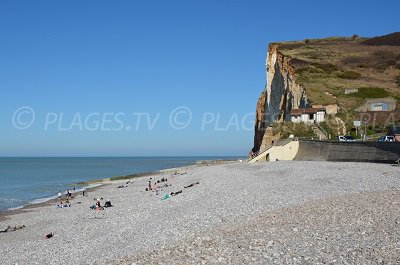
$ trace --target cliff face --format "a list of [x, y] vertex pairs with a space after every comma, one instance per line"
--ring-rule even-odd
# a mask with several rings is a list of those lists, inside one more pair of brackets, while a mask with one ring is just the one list
[[[353, 121], [360, 118], [355, 114], [358, 108], [364, 104], [367, 99], [376, 99], [380, 101], [384, 98], [390, 97], [396, 101], [396, 108], [400, 108], [400, 33], [394, 33], [387, 35], [369, 39], [356, 36], [348, 37], [335, 37], [275, 43], [269, 45], [266, 63], [266, 85], [257, 103], [253, 152], [270, 144], [274, 138], [279, 136], [280, 128], [274, 128], [275, 137], [270, 126], [275, 122], [290, 121], [290, 113], [293, 108], [314, 107], [324, 107], [330, 119], [324, 124], [333, 138], [338, 134], [343, 134], [349, 129], [353, 128]], [[344, 121], [339, 118], [346, 117]], [[382, 122], [381, 126], [387, 126]], [[375, 132], [380, 133], [379, 128]], [[334, 116], [338, 113], [342, 115]]]
[[289, 121], [292, 108], [299, 108], [308, 106], [306, 94], [304, 88], [297, 83], [294, 70], [290, 63], [290, 58], [283, 55], [279, 50], [276, 44], [269, 45], [266, 63], [266, 77], [267, 77], [265, 89], [260, 96], [257, 105], [256, 112], [255, 131], [253, 152], [257, 151], [264, 146], [269, 145], [272, 140], [272, 136], [268, 127], [274, 122]]

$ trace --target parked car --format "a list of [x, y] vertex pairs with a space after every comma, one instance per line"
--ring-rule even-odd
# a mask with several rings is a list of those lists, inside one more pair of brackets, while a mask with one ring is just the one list
[[337, 136], [338, 141], [343, 142], [353, 142], [356, 140], [351, 136]]
[[385, 136], [381, 136], [378, 140], [378, 142], [395, 142], [395, 140], [394, 136], [391, 136], [387, 135]]

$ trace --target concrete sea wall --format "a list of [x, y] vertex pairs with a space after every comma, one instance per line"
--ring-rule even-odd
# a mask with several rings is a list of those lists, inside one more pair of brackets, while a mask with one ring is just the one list
[[364, 162], [369, 162], [392, 163], [400, 158], [400, 143], [384, 142], [337, 142], [315, 141], [300, 140], [299, 143], [299, 148], [294, 160], [309, 161], [341, 161]]

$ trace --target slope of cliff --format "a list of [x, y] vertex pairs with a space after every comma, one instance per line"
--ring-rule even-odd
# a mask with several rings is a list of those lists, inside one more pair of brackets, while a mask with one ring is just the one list
[[[332, 117], [347, 115], [351, 121], [356, 114], [355, 110], [368, 98], [380, 98], [389, 96], [400, 102], [400, 33], [393, 33], [385, 36], [373, 38], [360, 38], [356, 35], [349, 37], [336, 37], [289, 42], [273, 43], [269, 45], [266, 63], [266, 72], [267, 80], [265, 88], [260, 97], [257, 104], [254, 143], [253, 151], [256, 151], [273, 140], [273, 132], [270, 130], [272, 123], [290, 121], [290, 112], [293, 108], [314, 107], [324, 106]], [[356, 89], [358, 93], [348, 94], [344, 93], [350, 89]]]

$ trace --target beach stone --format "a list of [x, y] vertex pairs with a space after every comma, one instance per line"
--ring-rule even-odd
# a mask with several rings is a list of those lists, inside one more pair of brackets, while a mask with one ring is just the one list
[[[396, 264], [398, 256], [398, 240], [400, 236], [399, 218], [400, 214], [400, 168], [382, 164], [350, 163], [336, 163], [316, 161], [280, 161], [271, 163], [252, 164], [236, 163], [187, 169], [188, 174], [171, 177], [170, 173], [161, 174], [155, 178], [167, 177], [173, 186], [164, 188], [160, 195], [144, 191], [149, 178], [134, 179], [127, 188], [117, 189], [119, 182], [110, 183], [84, 197], [77, 197], [82, 204], [72, 204], [71, 208], [63, 209], [47, 206], [13, 215], [8, 220], [0, 222], [0, 230], [10, 224], [25, 224], [26, 228], [10, 233], [0, 233], [0, 264], [59, 264], [67, 261], [72, 264], [210, 264], [214, 263], [233, 264], [319, 264], [327, 263], [350, 264]], [[114, 206], [103, 211], [93, 211], [88, 208], [94, 201], [88, 198], [110, 198]], [[184, 191], [164, 201], [160, 200], [166, 193]], [[55, 236], [49, 240], [42, 239], [48, 232], [54, 232]], [[198, 181], [198, 185], [185, 189], [184, 186]]]

